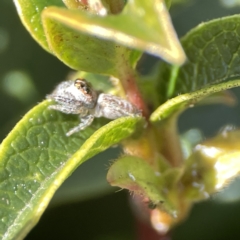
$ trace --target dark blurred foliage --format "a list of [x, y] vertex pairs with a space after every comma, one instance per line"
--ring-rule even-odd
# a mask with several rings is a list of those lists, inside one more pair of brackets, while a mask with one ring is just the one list
[[[44, 99], [45, 95], [51, 91], [56, 84], [64, 79], [70, 70], [57, 59], [46, 52], [32, 39], [21, 23], [15, 9], [13, 2], [8, 0], [0, 0], [0, 7], [0, 136], [2, 140], [19, 119], [34, 105]], [[110, 151], [99, 156], [99, 163], [96, 168], [96, 160], [91, 160], [77, 170], [57, 193], [55, 199], [44, 214], [39, 223], [31, 232], [26, 239], [30, 240], [45, 239], [120, 240], [134, 239], [133, 235], [134, 229], [134, 222], [128, 202], [127, 192], [109, 194], [100, 197], [103, 193], [91, 200], [79, 202], [77, 196], [67, 204], [69, 186], [76, 185], [72, 190], [77, 192], [78, 184], [84, 184], [84, 180], [80, 180], [82, 175], [92, 171], [96, 175], [99, 168], [105, 175], [107, 159], [115, 159], [120, 150]], [[238, 225], [238, 219], [240, 219], [240, 202], [237, 196], [233, 202], [222, 202], [211, 200], [197, 204], [192, 210], [188, 219], [173, 230], [173, 240], [215, 240], [240, 239], [240, 229]], [[230, 123], [238, 126], [240, 122], [240, 111], [239, 106], [232, 108], [222, 105], [199, 107], [188, 110], [180, 117], [179, 128], [182, 133], [191, 128], [200, 128], [206, 137], [215, 135], [221, 127]], [[191, 28], [204, 21], [210, 20], [215, 18], [234, 14], [239, 12], [240, 8], [224, 9], [217, 0], [190, 0], [186, 6], [178, 6], [171, 10], [173, 21], [179, 35], [183, 35]], [[152, 66], [157, 60], [146, 55], [138, 68], [144, 70]], [[240, 185], [236, 180], [234, 188], [226, 191], [234, 199], [234, 193], [239, 192]], [[236, 96], [240, 96], [240, 89], [233, 89]], [[16, 79], [20, 79], [20, 85], [16, 83]], [[65, 201], [58, 199], [64, 197]], [[54, 201], [58, 203], [54, 205]]]

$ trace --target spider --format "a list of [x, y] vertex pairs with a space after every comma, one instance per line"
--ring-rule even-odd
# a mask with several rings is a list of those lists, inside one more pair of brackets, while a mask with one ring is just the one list
[[78, 114], [80, 118], [80, 124], [67, 132], [66, 136], [69, 136], [82, 130], [89, 126], [93, 121], [95, 117], [104, 117], [110, 119], [115, 119], [126, 116], [140, 117], [142, 115], [141, 111], [128, 101], [114, 95], [102, 93], [98, 93], [97, 91], [92, 88], [91, 84], [86, 81], [86, 79], [78, 78], [74, 81], [70, 80], [61, 82], [55, 89], [51, 94], [46, 97], [48, 99], [54, 100], [57, 104], [49, 106], [49, 109], [53, 109], [67, 114]]

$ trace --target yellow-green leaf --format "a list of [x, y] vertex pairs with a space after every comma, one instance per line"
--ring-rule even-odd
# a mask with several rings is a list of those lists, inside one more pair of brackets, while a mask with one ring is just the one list
[[[137, 194], [140, 194], [143, 198], [147, 198], [155, 205], [167, 211], [169, 214], [174, 215], [173, 213], [175, 210], [172, 205], [165, 193], [168, 192], [167, 186], [165, 181], [166, 176], [161, 173], [156, 171], [143, 159], [133, 156], [124, 156], [113, 163], [109, 170], [107, 175], [107, 179], [112, 186], [117, 186], [122, 188], [127, 189]], [[173, 175], [171, 178], [167, 176], [168, 180], [172, 181]], [[169, 181], [167, 183], [170, 185]]]
[[232, 88], [240, 86], [240, 80], [233, 80], [235, 81], [231, 81], [219, 84], [204, 88], [201, 90], [191, 93], [183, 94], [169, 100], [163, 104], [154, 111], [150, 117], [151, 122], [157, 122], [167, 118], [173, 115], [174, 113], [179, 112], [189, 107], [192, 107], [201, 100], [206, 97], [214, 93], [226, 90]]
[[[149, 52], [149, 53], [162, 58], [171, 63], [181, 65], [185, 60], [185, 55], [180, 44], [172, 25], [170, 17], [165, 5], [164, 0], [158, 0], [150, 1], [140, 0], [136, 1], [134, 0], [128, 2], [123, 12], [117, 15], [102, 16], [92, 15], [84, 11], [70, 10], [53, 7], [47, 9], [43, 11], [43, 22], [50, 21], [50, 20], [56, 24], [58, 23], [67, 26], [72, 32], [77, 31], [82, 34], [86, 34], [98, 37], [104, 39], [114, 41], [119, 44], [136, 49]], [[46, 34], [50, 35], [55, 33], [52, 28], [47, 27]], [[55, 45], [53, 35], [50, 41], [51, 45]]]
[[46, 40], [41, 21], [41, 14], [43, 9], [50, 6], [64, 6], [63, 2], [60, 0], [30, 0], [32, 1], [26, 0], [14, 0], [18, 13], [22, 22], [25, 27], [30, 33], [32, 36], [46, 51], [50, 51]]
[[[120, 46], [112, 42], [100, 39], [94, 36], [87, 35], [79, 32], [74, 29], [68, 27], [60, 22], [46, 16], [55, 8], [49, 8], [44, 12], [43, 23], [47, 38], [50, 48], [57, 57], [67, 65], [74, 69], [88, 72], [118, 76], [120, 75], [120, 73], [125, 71], [126, 67], [130, 67], [130, 65], [135, 65], [141, 54], [140, 52], [134, 51], [122, 46]], [[62, 13], [61, 18], [66, 14]], [[66, 10], [67, 14], [70, 10]]]

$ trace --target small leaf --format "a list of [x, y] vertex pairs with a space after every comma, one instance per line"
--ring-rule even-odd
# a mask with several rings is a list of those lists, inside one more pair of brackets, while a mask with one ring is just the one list
[[136, 194], [140, 194], [141, 196], [149, 198], [152, 203], [158, 205], [165, 210], [172, 214], [174, 210], [164, 193], [166, 190], [166, 186], [162, 183], [165, 183], [161, 172], [155, 172], [151, 166], [144, 160], [140, 158], [132, 156], [124, 156], [113, 163], [109, 170], [107, 175], [107, 179], [112, 186], [116, 186], [130, 190]]
[[64, 6], [64, 5], [61, 0], [30, 0], [32, 1], [26, 0], [14, 0], [18, 13], [22, 22], [25, 27], [30, 33], [32, 36], [45, 50], [50, 52], [43, 29], [41, 19], [41, 14], [43, 9], [49, 6]]
[[230, 131], [227, 129], [222, 131], [219, 135], [196, 146], [192, 154], [186, 162], [186, 169], [181, 181], [184, 186], [185, 196], [190, 199], [197, 200], [203, 199], [209, 197], [209, 195], [222, 190], [225, 186], [229, 184], [232, 179], [239, 176], [240, 170], [240, 130]]
[[79, 121], [77, 116], [68, 115], [52, 110], [48, 110], [49, 102], [44, 101], [26, 114], [2, 143], [0, 147], [0, 192], [1, 206], [0, 217], [2, 220], [0, 224], [0, 235], [1, 239], [22, 239], [37, 222], [45, 209], [54, 193], [61, 184], [79, 165], [91, 157], [131, 135], [134, 131], [141, 118], [131, 118], [133, 117], [120, 118], [104, 126], [106, 119], [98, 119], [89, 127], [83, 131], [70, 137], [66, 137], [66, 132], [72, 127], [77, 125]]

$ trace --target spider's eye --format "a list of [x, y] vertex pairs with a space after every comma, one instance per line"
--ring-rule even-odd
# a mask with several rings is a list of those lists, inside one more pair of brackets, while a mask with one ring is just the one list
[[83, 79], [76, 79], [74, 83], [74, 86], [78, 88], [79, 89], [84, 91], [84, 93], [89, 94], [91, 93], [90, 87], [87, 82]]

